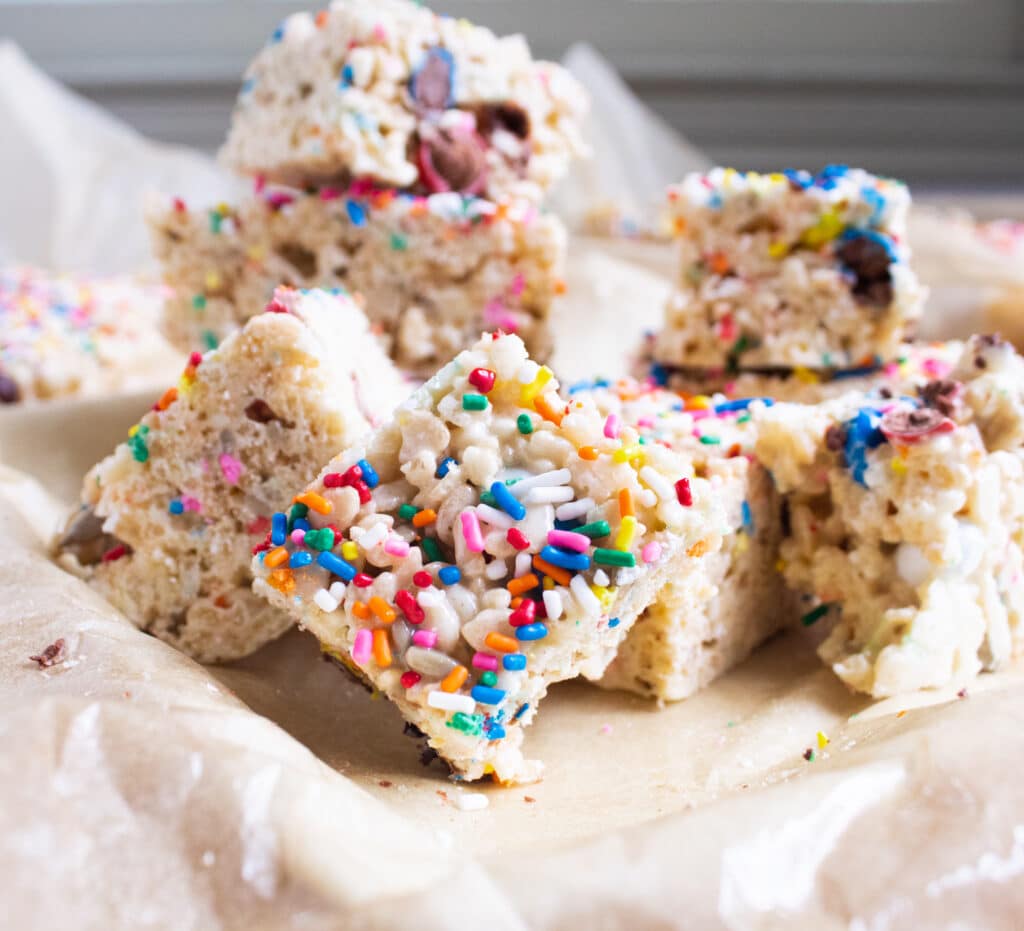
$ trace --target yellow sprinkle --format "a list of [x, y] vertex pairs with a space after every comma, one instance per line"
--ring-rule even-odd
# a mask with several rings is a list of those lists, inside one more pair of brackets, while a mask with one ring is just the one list
[[247, 256], [251, 261], [260, 262], [266, 257], [266, 251], [264, 247], [260, 245], [252, 245], [247, 250]]
[[900, 476], [906, 475], [907, 471], [906, 461], [901, 457], [897, 456], [892, 460], [891, 465], [892, 471], [896, 474]]
[[591, 590], [601, 603], [602, 611], [609, 612], [615, 600], [617, 589], [594, 585], [591, 585]]
[[783, 559], [778, 559], [775, 564], [775, 568], [777, 572], [781, 573], [785, 571], [787, 564]]
[[357, 544], [353, 541], [346, 541], [342, 544], [341, 551], [342, 557], [346, 560], [351, 562], [356, 560], [359, 555], [359, 550]]
[[615, 539], [615, 548], [622, 551], [628, 551], [632, 544], [635, 535], [637, 522], [635, 517], [630, 515], [622, 518], [620, 528]]
[[734, 550], [736, 554], [741, 554], [747, 551], [749, 547], [749, 539], [746, 533], [741, 530], [736, 535]]
[[542, 366], [534, 380], [530, 383], [522, 387], [520, 393], [520, 405], [524, 407], [534, 407], [534, 401], [548, 383], [553, 377], [553, 373], [551, 369], [546, 366]]
[[703, 395], [696, 395], [687, 402], [687, 408], [695, 410], [710, 409], [712, 406], [712, 401], [710, 397]]
[[823, 215], [814, 226], [805, 231], [800, 241], [809, 247], [816, 248], [835, 239], [843, 230], [843, 222], [834, 210], [830, 210]]
[[803, 384], [817, 384], [820, 380], [818, 374], [808, 368], [801, 366], [794, 367], [793, 375]]
[[207, 291], [216, 291], [221, 285], [221, 276], [215, 271], [210, 270], [205, 277], [205, 286]]
[[818, 748], [821, 749], [825, 748], [830, 742], [830, 740], [826, 734], [822, 731], [818, 731], [816, 735]]
[[135, 424], [129, 429], [128, 434], [130, 438], [135, 436], [138, 433], [140, 426], [139, 424]]
[[643, 446], [639, 444], [621, 448], [613, 452], [612, 457], [613, 461], [617, 463], [621, 463], [634, 460], [639, 460], [642, 465], [646, 461], [647, 453]]
[[783, 241], [778, 241], [770, 244], [768, 248], [768, 253], [770, 257], [777, 259], [784, 257], [789, 253], [789, 247], [787, 243]]

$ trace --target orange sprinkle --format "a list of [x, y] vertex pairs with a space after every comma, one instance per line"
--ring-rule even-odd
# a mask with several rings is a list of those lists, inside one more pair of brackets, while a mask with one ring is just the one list
[[389, 642], [389, 635], [387, 629], [377, 629], [373, 631], [373, 642], [372, 649], [374, 658], [378, 666], [382, 668], [386, 668], [390, 666], [392, 662], [392, 655]]
[[156, 405], [157, 410], [162, 411], [166, 410], [178, 397], [178, 391], [177, 387], [173, 386], [168, 388], [158, 401]]
[[536, 569], [553, 579], [558, 583], [564, 586], [568, 586], [571, 580], [571, 575], [569, 571], [549, 563], [538, 555], [534, 555], [532, 563]]
[[396, 617], [396, 613], [382, 597], [374, 595], [370, 598], [368, 604], [371, 611], [375, 615], [383, 622], [389, 624], [393, 622]]
[[520, 595], [539, 585], [539, 580], [535, 573], [530, 573], [524, 576], [510, 580], [507, 584], [508, 591], [514, 596]]
[[567, 289], [567, 285], [564, 279], [557, 279], [554, 283], [554, 293], [557, 295], [562, 295], [566, 293]]
[[685, 219], [681, 217], [677, 217], [674, 221], [674, 231], [676, 235], [681, 235], [687, 230], [687, 224]]
[[727, 257], [722, 253], [715, 252], [709, 258], [709, 264], [711, 269], [715, 274], [724, 275], [730, 270], [731, 266]]
[[307, 491], [298, 495], [293, 499], [294, 503], [300, 503], [305, 505], [318, 513], [326, 515], [331, 513], [333, 509], [333, 505], [327, 500], [320, 495], [314, 492]]
[[318, 12], [315, 18], [315, 23], [317, 27], [322, 28], [325, 26], [328, 20], [328, 10], [323, 10]]
[[280, 546], [267, 552], [264, 558], [264, 565], [273, 568], [281, 565], [284, 561], [288, 559], [289, 554], [287, 548], [283, 546]]
[[618, 493], [618, 504], [620, 517], [635, 516], [635, 511], [631, 493], [628, 488], [623, 488]]
[[907, 710], [902, 710], [897, 713], [896, 718], [901, 718], [907, 714]]
[[429, 525], [435, 522], [437, 517], [435, 510], [429, 508], [420, 511], [415, 514], [412, 519], [413, 526], [419, 528]]
[[593, 461], [597, 459], [599, 455], [599, 453], [595, 446], [585, 446], [578, 449], [578, 454], [580, 458], [589, 461]]
[[445, 676], [440, 685], [441, 690], [451, 693], [456, 691], [461, 687], [468, 677], [468, 670], [463, 666], [459, 665], [454, 668]]
[[709, 550], [709, 545], [707, 540], [700, 540], [687, 550], [687, 555], [694, 558], [704, 556]]
[[371, 615], [370, 609], [366, 603], [357, 601], [352, 604], [352, 612], [354, 616], [360, 619], [365, 620], [369, 619]]
[[268, 580], [269, 584], [283, 594], [288, 595], [294, 591], [295, 585], [294, 577], [292, 571], [288, 568], [281, 568], [273, 571]]
[[510, 653], [518, 652], [518, 642], [512, 637], [493, 631], [486, 635], [485, 640], [485, 644], [492, 649], [499, 652]]
[[535, 399], [534, 406], [537, 412], [545, 419], [557, 425], [561, 424], [565, 412], [564, 409], [558, 409], [552, 406], [547, 397], [542, 395]]

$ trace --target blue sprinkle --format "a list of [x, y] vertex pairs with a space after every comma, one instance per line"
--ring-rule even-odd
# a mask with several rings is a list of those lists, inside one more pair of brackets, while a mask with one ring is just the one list
[[446, 457], [439, 464], [435, 473], [435, 478], [444, 478], [448, 473], [452, 466], [458, 465], [457, 460], [451, 457]]
[[285, 543], [287, 531], [287, 515], [282, 512], [277, 512], [272, 517], [271, 541], [275, 546], [279, 546]]
[[474, 700], [483, 704], [496, 705], [504, 700], [506, 691], [481, 685], [475, 685], [471, 691], [471, 696]]
[[296, 518], [292, 524], [292, 530], [300, 530], [307, 531], [311, 529], [309, 521], [304, 518]]
[[548, 630], [545, 624], [539, 622], [516, 628], [516, 638], [521, 641], [533, 641], [545, 638], [548, 634]]
[[360, 459], [357, 463], [361, 471], [363, 480], [370, 489], [376, 488], [379, 484], [379, 477], [375, 470], [366, 459]]
[[454, 566], [446, 566], [438, 571], [438, 576], [441, 582], [446, 585], [453, 585], [458, 583], [461, 579], [461, 573], [458, 567]]
[[860, 238], [865, 238], [883, 247], [890, 262], [896, 262], [897, 258], [894, 240], [889, 236], [873, 230], [864, 230], [848, 228], [840, 236], [840, 241], [847, 242]]
[[845, 423], [846, 433], [844, 452], [847, 466], [850, 470], [855, 481], [867, 488], [865, 477], [868, 465], [866, 452], [881, 445], [884, 441], [884, 435], [880, 428], [882, 418], [879, 412], [871, 408], [862, 408], [854, 417]]
[[611, 630], [616, 627], [620, 624], [620, 618], [611, 618], [608, 622], [608, 626]]
[[575, 518], [571, 520], [561, 520], [555, 519], [554, 524], [555, 529], [559, 530], [572, 531], [585, 524], [581, 519]]
[[749, 533], [754, 533], [754, 523], [751, 509], [748, 501], [744, 500], [741, 507], [742, 524], [744, 529]]
[[830, 376], [835, 380], [859, 377], [876, 373], [881, 370], [881, 360], [876, 357], [875, 363], [856, 368], [837, 370]]
[[719, 404], [714, 407], [715, 414], [742, 411], [746, 411], [754, 401], [760, 401], [769, 407], [774, 404], [774, 400], [767, 397], [762, 397], [758, 398], [750, 398], [727, 401]]
[[507, 513], [515, 520], [522, 520], [526, 514], [526, 509], [524, 505], [514, 497], [505, 485], [501, 482], [495, 481], [490, 488], [490, 492], [494, 497], [499, 507]]
[[169, 504], [168, 509], [170, 514], [179, 515], [184, 512], [184, 505], [180, 499], [172, 499]]
[[342, 89], [346, 89], [352, 86], [354, 82], [354, 70], [350, 64], [346, 64], [342, 69], [339, 84]]
[[321, 551], [317, 558], [317, 564], [321, 567], [338, 576], [346, 583], [351, 582], [357, 573], [356, 568], [346, 561], [330, 551]]
[[574, 552], [550, 545], [546, 545], [540, 552], [540, 558], [554, 565], [573, 571], [583, 571], [589, 569], [591, 564], [590, 557], [583, 553]]
[[518, 720], [530, 707], [529, 703], [525, 703], [520, 706], [512, 717], [512, 721]]
[[609, 387], [610, 383], [608, 379], [604, 378], [598, 378], [591, 380], [585, 380], [577, 382], [570, 386], [568, 390], [570, 395], [573, 395], [580, 392]]
[[503, 725], [497, 723], [493, 723], [488, 726], [485, 725], [485, 732], [488, 738], [492, 740], [503, 739], [506, 735], [506, 731]]
[[520, 653], [506, 654], [503, 658], [503, 668], [510, 671], [519, 671], [525, 669], [527, 665], [527, 659], [525, 655]]
[[811, 186], [813, 182], [813, 178], [807, 171], [801, 170], [786, 169], [781, 173], [793, 184], [805, 189]]
[[280, 42], [284, 38], [285, 32], [285, 24], [281, 23], [274, 31], [271, 36], [270, 41], [272, 43]]
[[355, 227], [361, 227], [367, 224], [367, 214], [364, 206], [355, 200], [349, 199], [346, 203], [346, 209], [350, 220]]
[[649, 376], [654, 383], [658, 386], [663, 387], [668, 384], [669, 376], [669, 372], [666, 367], [659, 363], [652, 363], [649, 372]]
[[313, 562], [313, 556], [307, 551], [297, 551], [291, 554], [289, 561], [289, 567], [293, 569], [302, 568], [309, 565]]

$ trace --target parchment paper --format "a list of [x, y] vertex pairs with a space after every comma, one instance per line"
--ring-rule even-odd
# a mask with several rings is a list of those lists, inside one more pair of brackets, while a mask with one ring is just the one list
[[[244, 662], [206, 671], [136, 630], [83, 586], [48, 563], [41, 542], [72, 498], [85, 468], [120, 440], [154, 397], [139, 395], [98, 403], [67, 402], [0, 411], [0, 458], [38, 476], [43, 487], [6, 470], [0, 477], [0, 630], [0, 901], [11, 928], [446, 928], [796, 928], [1017, 927], [1024, 908], [1024, 668], [979, 679], [965, 697], [936, 693], [872, 705], [846, 691], [814, 656], [813, 629], [778, 637], [738, 669], [689, 701], [661, 710], [642, 700], [571, 682], [554, 689], [528, 739], [528, 750], [548, 763], [543, 783], [515, 789], [453, 785], [438, 767], [422, 767], [393, 707], [369, 695], [320, 657], [312, 639], [295, 631]], [[625, 350], [656, 324], [673, 264], [668, 246], [576, 240], [555, 362], [564, 380], [622, 372]], [[44, 671], [27, 658], [64, 637], [67, 662]], [[66, 212], [58, 210], [40, 243], [70, 243]], [[456, 802], [464, 791], [485, 792], [490, 804], [484, 811], [461, 811]], [[803, 758], [820, 730], [830, 741], [812, 763]], [[109, 255], [95, 237], [92, 256]]]

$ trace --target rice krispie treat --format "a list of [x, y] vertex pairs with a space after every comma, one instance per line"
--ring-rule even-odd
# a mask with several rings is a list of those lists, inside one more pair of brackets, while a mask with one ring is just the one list
[[545, 359], [551, 350], [548, 320], [552, 302], [561, 289], [567, 235], [559, 221], [522, 201], [496, 203], [450, 193], [421, 198], [358, 184], [346, 190], [327, 188], [305, 193], [282, 189], [264, 189], [240, 204], [192, 211], [178, 198], [150, 209], [155, 251], [174, 296], [167, 302], [165, 332], [177, 346], [193, 348], [212, 345], [243, 323], [280, 282], [300, 286], [345, 287], [364, 296], [366, 310], [399, 365], [427, 376], [479, 337], [481, 331], [498, 328], [519, 334], [538, 358]]
[[26, 400], [45, 400], [59, 397], [99, 395], [151, 385], [180, 368], [181, 356], [168, 345], [158, 330], [165, 289], [126, 276], [105, 278], [59, 275], [29, 267], [0, 268], [0, 405]]
[[654, 357], [661, 364], [693, 368], [783, 368], [838, 369], [875, 365], [894, 358], [920, 314], [924, 295], [910, 267], [904, 234], [910, 195], [902, 183], [875, 177], [861, 170], [832, 165], [816, 176], [803, 171], [764, 175], [717, 168], [706, 175], [693, 174], [670, 192], [670, 205], [681, 242], [681, 277], [666, 310], [664, 327], [655, 340]]
[[368, 179], [381, 185], [424, 193], [452, 192], [498, 199], [512, 194], [536, 200], [566, 172], [572, 158], [584, 152], [580, 126], [588, 105], [581, 86], [557, 64], [534, 62], [522, 36], [499, 37], [462, 19], [441, 16], [409, 0], [336, 0], [319, 14], [297, 13], [285, 20], [247, 70], [222, 157], [234, 170], [297, 186]]
[[663, 589], [639, 619], [600, 681], [602, 687], [624, 689], [667, 702], [686, 698], [746, 658], [759, 643], [798, 617], [797, 596], [788, 590], [777, 570], [782, 524], [782, 503], [769, 474], [752, 457], [755, 436], [750, 408], [772, 403], [770, 399], [727, 400], [721, 397], [684, 399], [675, 393], [624, 379], [612, 385], [595, 384], [573, 394], [591, 396], [601, 411], [635, 427], [648, 444], [667, 444], [693, 461], [697, 474], [707, 477], [726, 513], [726, 530], [721, 545], [683, 569]]
[[790, 585], [817, 598], [818, 606], [804, 622], [833, 618], [836, 624], [820, 649], [822, 657], [852, 688], [880, 697], [917, 689], [955, 684], [1006, 661], [1022, 643], [1024, 490], [1021, 443], [1024, 438], [1024, 364], [1008, 345], [993, 340], [973, 339], [952, 376], [925, 384], [914, 397], [887, 398], [857, 392], [817, 406], [782, 404], [757, 410], [756, 456], [772, 473], [789, 506], [788, 533], [781, 546], [783, 573]]
[[353, 442], [406, 395], [404, 383], [374, 340], [358, 307], [344, 294], [280, 289], [266, 311], [205, 356], [194, 353], [178, 385], [169, 389], [110, 456], [95, 466], [85, 478], [81, 505], [56, 543], [60, 563], [78, 573], [136, 624], [206, 663], [242, 657], [282, 633], [291, 623], [288, 615], [250, 592], [252, 550], [273, 526], [273, 516], [337, 449]]
[[[612, 428], [589, 399], [562, 400], [551, 370], [530, 360], [519, 337], [493, 333], [459, 355], [411, 397], [369, 441], [336, 457], [280, 520], [254, 564], [256, 590], [312, 631], [327, 650], [390, 698], [458, 775], [473, 780], [491, 772], [502, 783], [537, 778], [541, 765], [522, 759], [522, 735], [550, 683], [584, 674], [599, 678], [637, 617], [669, 579], [719, 546], [723, 520], [709, 481], [695, 476], [687, 460], [662, 445], [642, 443], [632, 427]], [[290, 531], [295, 518], [310, 522], [303, 536]]]

